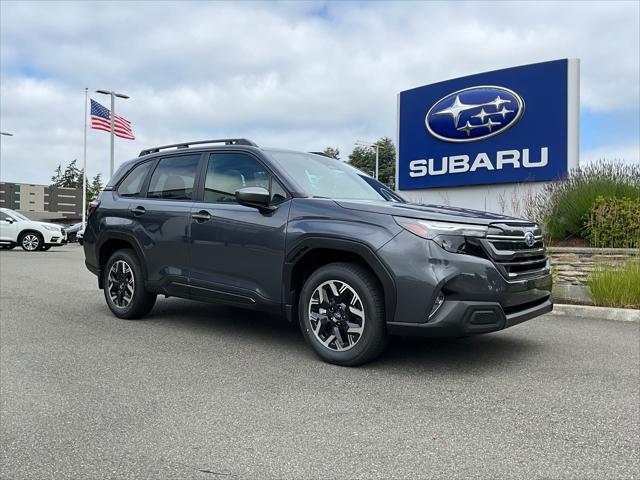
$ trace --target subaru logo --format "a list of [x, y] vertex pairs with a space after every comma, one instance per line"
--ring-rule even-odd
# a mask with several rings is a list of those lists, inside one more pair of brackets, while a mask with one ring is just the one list
[[525, 238], [524, 236], [525, 243], [528, 247], [532, 247], [535, 243], [535, 238], [533, 233], [529, 231], [525, 233]]
[[524, 111], [524, 101], [518, 94], [507, 88], [495, 86], [477, 86], [454, 92], [440, 99], [429, 109], [425, 118], [426, 127], [430, 134], [441, 140], [452, 142], [469, 142], [488, 138], [502, 133], [519, 121]]

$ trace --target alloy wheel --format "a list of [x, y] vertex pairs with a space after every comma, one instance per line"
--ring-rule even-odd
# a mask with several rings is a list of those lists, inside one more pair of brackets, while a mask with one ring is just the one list
[[108, 278], [108, 290], [109, 296], [114, 305], [120, 308], [127, 308], [132, 301], [135, 289], [135, 280], [132, 268], [125, 260], [118, 260], [110, 267]]
[[37, 235], [33, 234], [28, 234], [23, 237], [22, 241], [22, 245], [25, 250], [29, 251], [33, 251], [37, 250], [40, 244], [40, 241]]
[[344, 351], [353, 348], [362, 337], [365, 326], [365, 311], [361, 299], [355, 290], [345, 282], [337, 280], [330, 280], [321, 284], [314, 290], [309, 303], [308, 313], [313, 333], [322, 345], [332, 351]]

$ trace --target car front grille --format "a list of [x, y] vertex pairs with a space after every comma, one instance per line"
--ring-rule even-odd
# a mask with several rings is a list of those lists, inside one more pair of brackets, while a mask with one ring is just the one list
[[[491, 224], [487, 237], [481, 240], [480, 242], [488, 258], [491, 259], [503, 276], [509, 280], [520, 280], [548, 274], [550, 270], [549, 262], [545, 254], [545, 248], [540, 228], [534, 223], [515, 222]], [[529, 242], [525, 241], [532, 236], [534, 236]]]

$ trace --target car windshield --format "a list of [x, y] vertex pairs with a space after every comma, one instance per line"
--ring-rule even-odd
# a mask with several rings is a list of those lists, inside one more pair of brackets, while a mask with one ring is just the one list
[[359, 170], [339, 160], [315, 154], [274, 150], [266, 150], [282, 167], [303, 190], [309, 196], [339, 199], [377, 200], [390, 201], [403, 201], [403, 199], [381, 183], [365, 175]]

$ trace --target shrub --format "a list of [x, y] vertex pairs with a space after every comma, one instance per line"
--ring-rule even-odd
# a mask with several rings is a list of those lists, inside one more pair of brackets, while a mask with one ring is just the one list
[[544, 190], [538, 197], [539, 209], [543, 214], [543, 221], [546, 232], [550, 240], [562, 240], [572, 237], [587, 238], [587, 232], [585, 226], [595, 202], [598, 197], [611, 198], [621, 198], [625, 197], [634, 200], [640, 198], [640, 164], [625, 164], [621, 162], [600, 161], [570, 172], [566, 180], [554, 182], [546, 185]]
[[610, 198], [606, 199], [601, 196], [597, 198], [586, 225], [587, 235], [593, 247], [631, 248], [640, 247], [640, 198], [633, 199], [627, 198]]
[[592, 296], [595, 304], [601, 306], [635, 308], [640, 308], [640, 261], [633, 261], [628, 263], [622, 268], [616, 268], [609, 266], [600, 267], [594, 271], [589, 281]]

